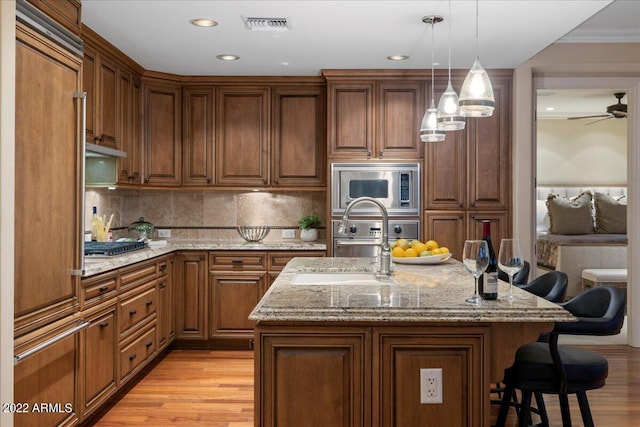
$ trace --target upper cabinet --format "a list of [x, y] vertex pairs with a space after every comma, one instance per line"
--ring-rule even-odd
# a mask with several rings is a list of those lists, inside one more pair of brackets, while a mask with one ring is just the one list
[[181, 138], [181, 87], [176, 83], [155, 79], [145, 79], [143, 84], [144, 98], [144, 184], [164, 186], [177, 186], [181, 184], [182, 149]]
[[371, 158], [390, 159], [421, 159], [423, 155], [423, 145], [419, 137], [419, 128], [425, 108], [424, 85], [424, 76], [405, 76], [401, 73], [385, 72], [333, 71], [323, 71], [328, 83], [328, 158], [365, 159]]
[[81, 23], [81, 4], [80, 0], [26, 0], [30, 3], [61, 24], [76, 35], [80, 35]]
[[188, 186], [209, 185], [213, 184], [214, 136], [214, 90], [211, 86], [203, 87], [194, 87], [184, 86], [183, 91], [183, 103], [182, 120], [183, 124], [182, 145], [183, 160], [182, 169], [182, 186]]
[[269, 181], [268, 161], [269, 157], [269, 136], [270, 88], [258, 86], [223, 87], [216, 88], [216, 185], [225, 186], [266, 186]]

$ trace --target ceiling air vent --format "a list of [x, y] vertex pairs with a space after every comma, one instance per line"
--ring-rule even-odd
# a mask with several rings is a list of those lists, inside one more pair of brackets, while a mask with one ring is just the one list
[[280, 32], [287, 31], [291, 29], [290, 23], [287, 18], [275, 18], [253, 17], [242, 17], [243, 22], [244, 22], [247, 29], [253, 31], [261, 31]]

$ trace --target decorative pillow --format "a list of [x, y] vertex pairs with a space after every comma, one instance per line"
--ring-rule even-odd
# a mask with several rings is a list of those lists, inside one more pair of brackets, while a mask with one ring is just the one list
[[592, 198], [592, 194], [587, 190], [571, 200], [554, 194], [549, 195], [546, 202], [550, 219], [549, 233], [554, 234], [574, 235], [595, 233], [594, 232], [591, 202]]
[[603, 193], [596, 192], [594, 196], [596, 227], [595, 229], [596, 233], [617, 234], [627, 234], [627, 209], [626, 200], [616, 199]]
[[547, 206], [545, 201], [541, 200], [537, 200], [536, 223], [536, 232], [548, 232], [549, 226], [549, 218]]

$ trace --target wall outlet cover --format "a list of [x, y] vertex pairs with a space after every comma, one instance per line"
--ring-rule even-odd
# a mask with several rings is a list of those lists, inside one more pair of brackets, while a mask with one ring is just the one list
[[159, 229], [157, 230], [158, 238], [170, 238], [171, 236], [171, 230], [169, 229]]
[[442, 372], [442, 368], [434, 368], [428, 369], [420, 369], [420, 399], [422, 404], [442, 404], [443, 400], [442, 385], [443, 385]]
[[285, 239], [294, 239], [296, 235], [296, 230], [294, 229], [283, 229], [282, 232], [282, 238]]

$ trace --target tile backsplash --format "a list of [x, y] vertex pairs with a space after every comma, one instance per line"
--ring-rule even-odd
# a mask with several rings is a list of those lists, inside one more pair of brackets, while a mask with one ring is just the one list
[[[326, 195], [324, 191], [311, 192], [293, 191], [253, 192], [227, 191], [223, 192], [154, 190], [155, 191], [127, 190], [87, 189], [85, 196], [85, 230], [90, 230], [91, 226], [92, 207], [97, 206], [98, 215], [106, 215], [107, 219], [113, 214], [114, 239], [127, 236], [126, 227], [141, 217], [153, 224], [158, 228], [171, 228], [172, 235], [171, 239], [238, 239], [235, 229], [215, 229], [211, 227], [234, 227], [238, 225], [268, 225], [274, 227], [297, 228], [297, 222], [304, 215], [315, 214], [321, 217], [323, 226], [326, 226]], [[273, 229], [265, 240], [280, 240], [282, 234]], [[321, 238], [325, 235], [322, 229], [319, 234]]]

